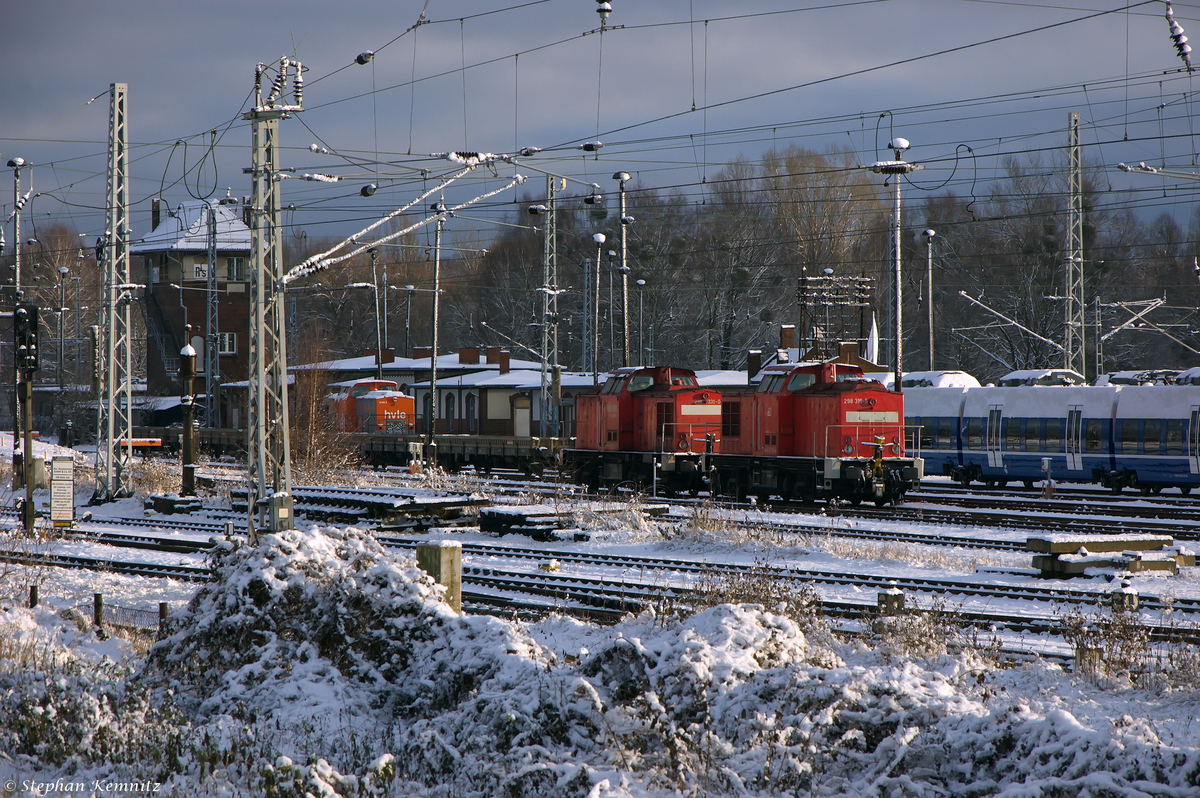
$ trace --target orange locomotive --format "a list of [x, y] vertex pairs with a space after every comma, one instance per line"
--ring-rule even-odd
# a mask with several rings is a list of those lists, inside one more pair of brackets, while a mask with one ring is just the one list
[[399, 391], [395, 382], [375, 379], [360, 379], [333, 385], [339, 390], [326, 397], [326, 406], [335, 429], [344, 432], [383, 432], [408, 433], [414, 431], [415, 415], [414, 398]]
[[665, 492], [702, 490], [708, 456], [718, 449], [721, 423], [721, 393], [699, 387], [693, 370], [659, 367], [655, 368], [624, 368], [614, 371], [596, 392], [576, 397], [576, 446], [563, 452], [564, 465], [575, 473], [577, 481], [595, 488], [629, 481], [648, 486], [657, 481]]

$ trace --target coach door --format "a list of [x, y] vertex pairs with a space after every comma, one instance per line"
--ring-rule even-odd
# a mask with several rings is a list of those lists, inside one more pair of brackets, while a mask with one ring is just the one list
[[1070, 406], [1068, 410], [1065, 440], [1065, 447], [1068, 471], [1079, 471], [1083, 469], [1082, 454], [1082, 406]]
[[1200, 473], [1200, 406], [1192, 406], [1190, 414], [1190, 424], [1187, 435], [1188, 444], [1189, 473], [1194, 474]]
[[1003, 405], [992, 405], [989, 410], [988, 422], [986, 434], [986, 449], [989, 468], [1003, 468], [1003, 456], [1001, 447], [1003, 442], [1002, 431]]

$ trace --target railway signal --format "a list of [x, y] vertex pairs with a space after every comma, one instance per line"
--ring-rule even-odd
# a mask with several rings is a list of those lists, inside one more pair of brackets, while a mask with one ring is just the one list
[[28, 374], [39, 369], [38, 310], [36, 305], [25, 303], [17, 305], [14, 315], [14, 331], [16, 351], [16, 368], [22, 372]]

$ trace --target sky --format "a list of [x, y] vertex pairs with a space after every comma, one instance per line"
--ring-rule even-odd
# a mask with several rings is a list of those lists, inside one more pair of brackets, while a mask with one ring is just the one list
[[[109, 84], [127, 82], [135, 237], [148, 233], [150, 198], [161, 194], [172, 206], [193, 197], [248, 195], [249, 125], [240, 118], [252, 97], [254, 64], [290, 56], [306, 66], [304, 112], [281, 123], [282, 165], [342, 177], [338, 184], [284, 183], [284, 205], [296, 205], [284, 223], [315, 235], [348, 234], [416, 195], [454, 166], [428, 154], [456, 150], [511, 153], [523, 147], [542, 147], [524, 171], [507, 165], [447, 190], [446, 201], [462, 201], [500, 186], [516, 171], [534, 179], [491, 200], [474, 220], [457, 223], [486, 237], [516, 202], [545, 193], [539, 168], [614, 192], [616, 170], [634, 174], [633, 185], [677, 190], [698, 203], [722, 165], [739, 156], [754, 161], [770, 148], [851, 149], [862, 165], [891, 156], [884, 146], [893, 135], [912, 141], [906, 159], [926, 164], [913, 187], [980, 193], [1010, 154], [1039, 153], [1048, 162], [1062, 159], [1069, 111], [1079, 111], [1085, 159], [1101, 167], [1112, 188], [1134, 188], [1138, 213], [1190, 216], [1193, 190], [1190, 182], [1120, 173], [1118, 161], [1197, 171], [1192, 92], [1195, 88], [1169, 38], [1163, 4], [1075, 0], [1042, 3], [981, 0], [746, 0], [733, 4], [711, 0], [614, 1], [603, 33], [593, 0], [405, 0], [387, 3], [237, 2], [214, 0], [205, 4], [7, 0], [0, 32], [0, 163], [24, 157], [23, 193], [32, 178], [36, 195], [24, 223], [67, 222], [88, 236], [102, 231]], [[1174, 3], [1175, 17], [1187, 31], [1200, 33], [1200, 3]], [[13, 202], [5, 175], [2, 211], [8, 218]], [[604, 142], [598, 154], [575, 149], [591, 140]], [[358, 194], [366, 182], [380, 187], [369, 200]], [[356, 55], [375, 53], [363, 66]]]

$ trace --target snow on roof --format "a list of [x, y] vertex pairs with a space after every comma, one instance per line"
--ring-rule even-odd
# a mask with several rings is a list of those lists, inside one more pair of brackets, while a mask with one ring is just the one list
[[705, 370], [695, 372], [698, 385], [704, 387], [747, 386], [748, 382], [747, 372], [732, 370]]
[[906, 388], [919, 387], [951, 387], [955, 388], [980, 387], [979, 381], [971, 375], [959, 370], [941, 371], [905, 372], [902, 379], [902, 387]]
[[[307, 370], [351, 371], [375, 369], [375, 355], [364, 355], [314, 363], [290, 366], [288, 371]], [[458, 352], [439, 355], [437, 359], [437, 369], [444, 370], [499, 371], [499, 364], [482, 362], [462, 364]], [[416, 371], [429, 370], [431, 366], [431, 357], [417, 358], [397, 357], [391, 362], [382, 363], [382, 371]], [[515, 370], [540, 370], [541, 366], [540, 362], [510, 358], [510, 369]]]
[[[159, 225], [143, 238], [135, 242], [129, 249], [132, 254], [166, 251], [206, 251], [208, 246], [208, 216], [207, 209], [210, 205], [208, 201], [184, 202], [174, 210], [165, 209]], [[212, 204], [216, 215], [216, 246], [218, 251], [249, 251], [251, 247], [251, 231], [242, 221], [242, 205], [236, 200], [229, 202], [223, 201]]]
[[1087, 385], [1087, 379], [1077, 372], [1066, 369], [1027, 369], [1013, 371], [1000, 378], [995, 384], [1001, 387]]
[[[542, 381], [542, 374], [540, 370], [521, 369], [502, 374], [492, 371], [486, 371], [452, 375], [439, 375], [438, 382], [439, 388], [454, 387], [481, 387], [525, 389], [540, 388]], [[564, 372], [561, 377], [561, 385], [565, 388], [591, 387], [593, 383], [591, 373]], [[429, 388], [429, 381], [424, 381], [411, 386]]]

